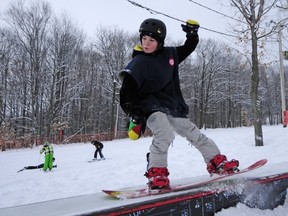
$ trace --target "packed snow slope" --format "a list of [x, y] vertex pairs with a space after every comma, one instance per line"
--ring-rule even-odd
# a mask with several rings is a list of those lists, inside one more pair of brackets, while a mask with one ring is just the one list
[[[64, 198], [74, 196], [101, 192], [101, 189], [116, 189], [134, 186], [135, 185], [145, 185], [147, 181], [143, 175], [146, 170], [146, 154], [149, 150], [152, 139], [151, 137], [143, 137], [136, 141], [132, 141], [127, 139], [108, 141], [103, 142], [104, 146], [103, 153], [107, 160], [91, 163], [87, 162], [93, 158], [95, 147], [89, 143], [81, 143], [61, 145], [53, 144], [54, 148], [57, 167], [50, 172], [44, 172], [40, 169], [32, 170], [26, 170], [18, 173], [16, 172], [26, 166], [37, 165], [44, 162], [44, 156], [39, 153], [41, 146], [30, 149], [9, 150], [0, 153], [0, 208], [9, 207], [44, 201]], [[254, 136], [254, 127], [247, 127], [223, 129], [214, 129], [202, 130], [202, 132], [215, 141], [223, 154], [227, 155], [228, 159], [236, 159], [240, 161], [240, 168], [244, 168], [257, 160], [264, 158], [268, 159], [268, 164], [275, 164], [288, 161], [287, 153], [288, 151], [288, 129], [280, 125], [277, 126], [263, 126], [264, 147], [255, 147]], [[171, 181], [178, 179], [208, 174], [206, 170], [206, 166], [200, 153], [185, 139], [177, 135], [169, 150], [169, 167]], [[242, 216], [288, 216], [288, 201], [286, 196], [286, 201], [284, 206], [280, 206], [273, 210], [262, 210], [249, 208], [242, 204], [239, 204], [235, 207], [223, 210], [215, 215], [220, 216], [229, 216], [233, 215]]]

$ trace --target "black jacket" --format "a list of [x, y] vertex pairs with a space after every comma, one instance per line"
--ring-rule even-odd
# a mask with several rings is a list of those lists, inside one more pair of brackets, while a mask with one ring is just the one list
[[122, 86], [120, 90], [120, 104], [125, 113], [131, 116], [143, 116], [148, 117], [152, 112], [160, 111], [175, 117], [186, 117], [189, 111], [188, 107], [185, 102], [180, 87], [178, 65], [194, 51], [198, 43], [198, 36], [189, 36], [183, 45], [178, 47], [165, 47], [152, 54], [147, 54], [137, 51], [137, 53], [130, 63], [120, 72], [120, 76], [123, 80]]
[[102, 143], [98, 141], [93, 141], [92, 143], [96, 148], [97, 149], [103, 149], [103, 147], [104, 147]]

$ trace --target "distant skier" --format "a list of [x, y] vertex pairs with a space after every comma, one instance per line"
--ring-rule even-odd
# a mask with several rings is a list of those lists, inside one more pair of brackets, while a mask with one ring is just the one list
[[54, 154], [53, 147], [50, 143], [46, 141], [44, 144], [44, 145], [40, 151], [40, 154], [45, 153], [45, 160], [43, 168], [43, 171], [47, 171], [48, 168], [51, 171], [53, 167], [53, 156]]
[[96, 148], [94, 155], [94, 159], [92, 160], [97, 160], [97, 158], [98, 152], [100, 157], [102, 160], [105, 160], [105, 158], [102, 152], [102, 150], [104, 147], [103, 143], [102, 143], [98, 141], [95, 140], [91, 141], [91, 145], [92, 143]]
[[[40, 164], [36, 166], [27, 166], [18, 171], [19, 172], [26, 170], [36, 169], [40, 169], [44, 167], [44, 163], [43, 163], [41, 164]], [[52, 161], [53, 159], [53, 164], [55, 162], [55, 158], [53, 157]], [[58, 165], [53, 165], [53, 168], [56, 168], [57, 166]]]

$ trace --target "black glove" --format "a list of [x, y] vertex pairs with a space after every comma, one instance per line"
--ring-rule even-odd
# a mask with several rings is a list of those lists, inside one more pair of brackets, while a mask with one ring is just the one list
[[198, 34], [198, 30], [200, 26], [198, 22], [194, 20], [189, 20], [191, 19], [187, 20], [185, 25], [183, 24], [181, 24], [182, 28], [183, 31], [187, 33], [187, 36], [193, 35], [193, 36]]
[[124, 112], [128, 115], [131, 113], [131, 108], [132, 110], [133, 104], [131, 103], [126, 102], [128, 103], [121, 104], [121, 106]]
[[132, 116], [130, 121], [131, 121], [136, 124], [140, 124], [141, 123], [142, 124], [146, 122], [145, 117], [141, 116]]
[[143, 118], [138, 116], [144, 116], [144, 115], [142, 111], [142, 107], [138, 105], [135, 105], [131, 103], [127, 103], [123, 105], [123, 106], [125, 113], [129, 115], [129, 116], [133, 118], [135, 117], [137, 120], [138, 122], [140, 118]]

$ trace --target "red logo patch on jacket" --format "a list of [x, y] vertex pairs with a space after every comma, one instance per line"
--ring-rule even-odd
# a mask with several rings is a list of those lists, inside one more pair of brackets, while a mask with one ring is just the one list
[[174, 62], [175, 63], [173, 58], [170, 58], [169, 60], [169, 64], [172, 66], [174, 66]]

